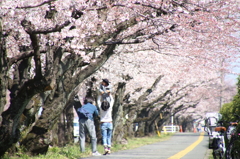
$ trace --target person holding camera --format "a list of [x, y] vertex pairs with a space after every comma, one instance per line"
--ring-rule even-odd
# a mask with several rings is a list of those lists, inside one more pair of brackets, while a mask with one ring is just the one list
[[110, 83], [108, 79], [102, 79], [102, 83], [101, 83], [99, 88], [100, 96], [98, 98], [98, 103], [99, 107], [101, 105], [101, 101], [105, 100], [109, 102], [110, 104], [111, 100], [111, 97], [110, 99], [112, 89], [112, 85], [111, 87]]
[[98, 101], [98, 105], [100, 110], [100, 114], [101, 130], [103, 144], [105, 152], [105, 155], [111, 153], [111, 142], [113, 126], [112, 121], [112, 110], [114, 102], [113, 98], [111, 94], [112, 89], [110, 83], [108, 79], [103, 79], [103, 80], [99, 88], [100, 95], [99, 96]]

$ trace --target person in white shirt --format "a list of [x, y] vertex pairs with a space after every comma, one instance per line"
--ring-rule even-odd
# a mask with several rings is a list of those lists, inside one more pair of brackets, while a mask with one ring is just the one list
[[113, 104], [113, 100], [112, 98], [110, 104], [109, 102], [105, 100], [101, 103], [100, 112], [101, 131], [102, 135], [103, 144], [105, 152], [105, 154], [110, 154], [111, 152], [111, 142], [113, 126], [112, 121], [112, 112]]
[[[112, 121], [112, 110], [114, 102], [112, 95], [110, 94], [111, 90], [110, 88], [108, 89], [105, 88], [108, 87], [109, 87], [109, 82], [107, 79], [103, 79], [103, 81], [101, 85], [99, 90], [102, 96], [103, 97], [98, 98], [98, 104], [100, 111], [100, 115], [101, 129], [103, 144], [105, 152], [105, 154], [110, 154], [111, 152], [111, 142], [113, 126]], [[102, 102], [101, 101], [102, 98]]]

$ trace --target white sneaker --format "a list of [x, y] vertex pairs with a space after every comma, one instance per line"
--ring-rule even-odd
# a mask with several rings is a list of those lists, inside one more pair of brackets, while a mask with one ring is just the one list
[[91, 154], [94, 156], [101, 156], [101, 154], [97, 151]]

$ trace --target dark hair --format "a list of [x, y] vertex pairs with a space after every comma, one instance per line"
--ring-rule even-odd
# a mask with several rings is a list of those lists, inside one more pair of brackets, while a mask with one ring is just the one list
[[108, 86], [109, 84], [110, 83], [108, 79], [102, 79], [104, 83], [105, 82]]
[[108, 101], [104, 100], [101, 104], [101, 109], [105, 111], [109, 109], [110, 105]]
[[84, 104], [91, 103], [92, 104], [94, 100], [93, 99], [92, 97], [86, 97], [84, 100]]

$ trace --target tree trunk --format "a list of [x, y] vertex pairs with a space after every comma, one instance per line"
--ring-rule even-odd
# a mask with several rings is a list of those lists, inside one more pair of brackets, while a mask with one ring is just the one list
[[123, 113], [123, 106], [122, 104], [123, 98], [125, 91], [126, 83], [118, 83], [118, 87], [115, 96], [115, 100], [113, 108], [113, 135], [114, 133], [112, 140], [115, 142], [121, 142], [123, 138], [124, 140], [125, 135], [123, 126], [124, 126], [126, 120]]
[[[33, 155], [42, 154], [46, 153], [50, 144], [52, 144], [52, 139], [50, 133], [50, 131], [58, 120], [59, 115], [60, 115], [67, 105], [68, 101], [74, 97], [74, 88], [78, 85], [84, 80], [100, 68], [107, 60], [113, 53], [114, 48], [115, 49], [116, 45], [110, 45], [106, 47], [106, 48], [97, 60], [93, 63], [89, 65], [80, 72], [74, 77], [72, 75], [72, 70], [77, 68], [71, 68], [73, 69], [66, 70], [63, 76], [68, 78], [64, 79], [60, 78], [61, 82], [58, 82], [57, 89], [52, 91], [51, 95], [49, 96], [45, 102], [44, 109], [42, 115], [36, 123], [31, 131], [22, 142], [21, 145], [25, 147], [29, 154]], [[63, 70], [59, 70], [60, 72], [64, 72]]]
[[65, 129], [66, 133], [65, 142], [65, 144], [73, 144], [74, 142], [74, 137], [73, 130], [74, 132], [73, 128], [74, 129], [73, 125], [74, 117], [73, 106], [73, 102], [70, 102], [66, 108], [65, 112], [66, 116], [67, 123], [66, 128], [68, 129]]
[[[7, 62], [6, 45], [5, 38], [3, 34], [2, 26], [2, 22], [0, 18], [0, 114], [2, 114], [4, 107], [6, 103], [6, 95], [8, 83], [8, 80], [5, 75], [7, 74]], [[0, 125], [1, 127], [2, 120], [2, 116], [0, 116]]]
[[2, 119], [2, 124], [0, 128], [0, 156], [3, 156], [7, 149], [11, 147], [13, 143], [16, 143], [20, 137], [20, 131], [18, 127], [19, 121], [22, 114], [25, 108], [33, 96], [38, 93], [43, 92], [49, 85], [46, 81], [45, 79], [34, 79], [26, 82], [25, 83], [19, 91], [16, 96], [11, 102], [9, 109], [2, 113], [3, 121]]
[[[65, 104], [65, 92], [64, 94], [62, 90], [56, 90], [55, 92], [53, 91], [48, 98], [43, 109], [42, 115], [40, 117], [27, 136], [22, 140], [21, 145], [25, 145], [23, 146], [28, 149], [29, 154], [34, 155], [43, 154], [47, 152], [48, 148], [49, 145], [52, 144], [52, 136], [51, 131], [53, 127], [59, 120], [60, 115], [63, 111]], [[58, 97], [56, 98], [51, 99], [51, 95], [58, 95]], [[65, 125], [60, 123], [60, 127]]]
[[146, 125], [144, 121], [142, 121], [138, 123], [139, 127], [138, 126], [137, 136], [140, 137], [144, 137], [145, 135], [145, 127]]
[[[0, 19], [0, 159], [1, 157], [7, 149], [11, 147], [12, 146], [7, 143], [9, 142], [7, 141], [3, 141], [10, 138], [8, 136], [6, 139], [4, 135], [3, 137], [3, 133], [7, 133], [11, 132], [11, 129], [7, 129], [6, 127], [8, 126], [3, 126], [6, 128], [1, 128], [4, 123], [2, 115], [2, 113], [7, 102], [6, 99], [7, 90], [10, 80], [9, 78], [8, 80], [6, 75], [8, 70], [7, 59], [6, 44], [6, 40], [5, 42], [6, 35], [3, 34], [2, 21], [1, 17]], [[13, 143], [15, 141], [9, 141]], [[6, 142], [6, 146], [5, 144]]]
[[65, 143], [66, 132], [64, 131], [68, 131], [66, 129], [66, 123], [67, 121], [65, 119], [65, 114], [63, 111], [61, 114], [57, 125], [58, 125], [57, 129], [58, 139], [58, 143], [55, 143], [56, 145], [61, 147], [65, 146], [66, 142]]

